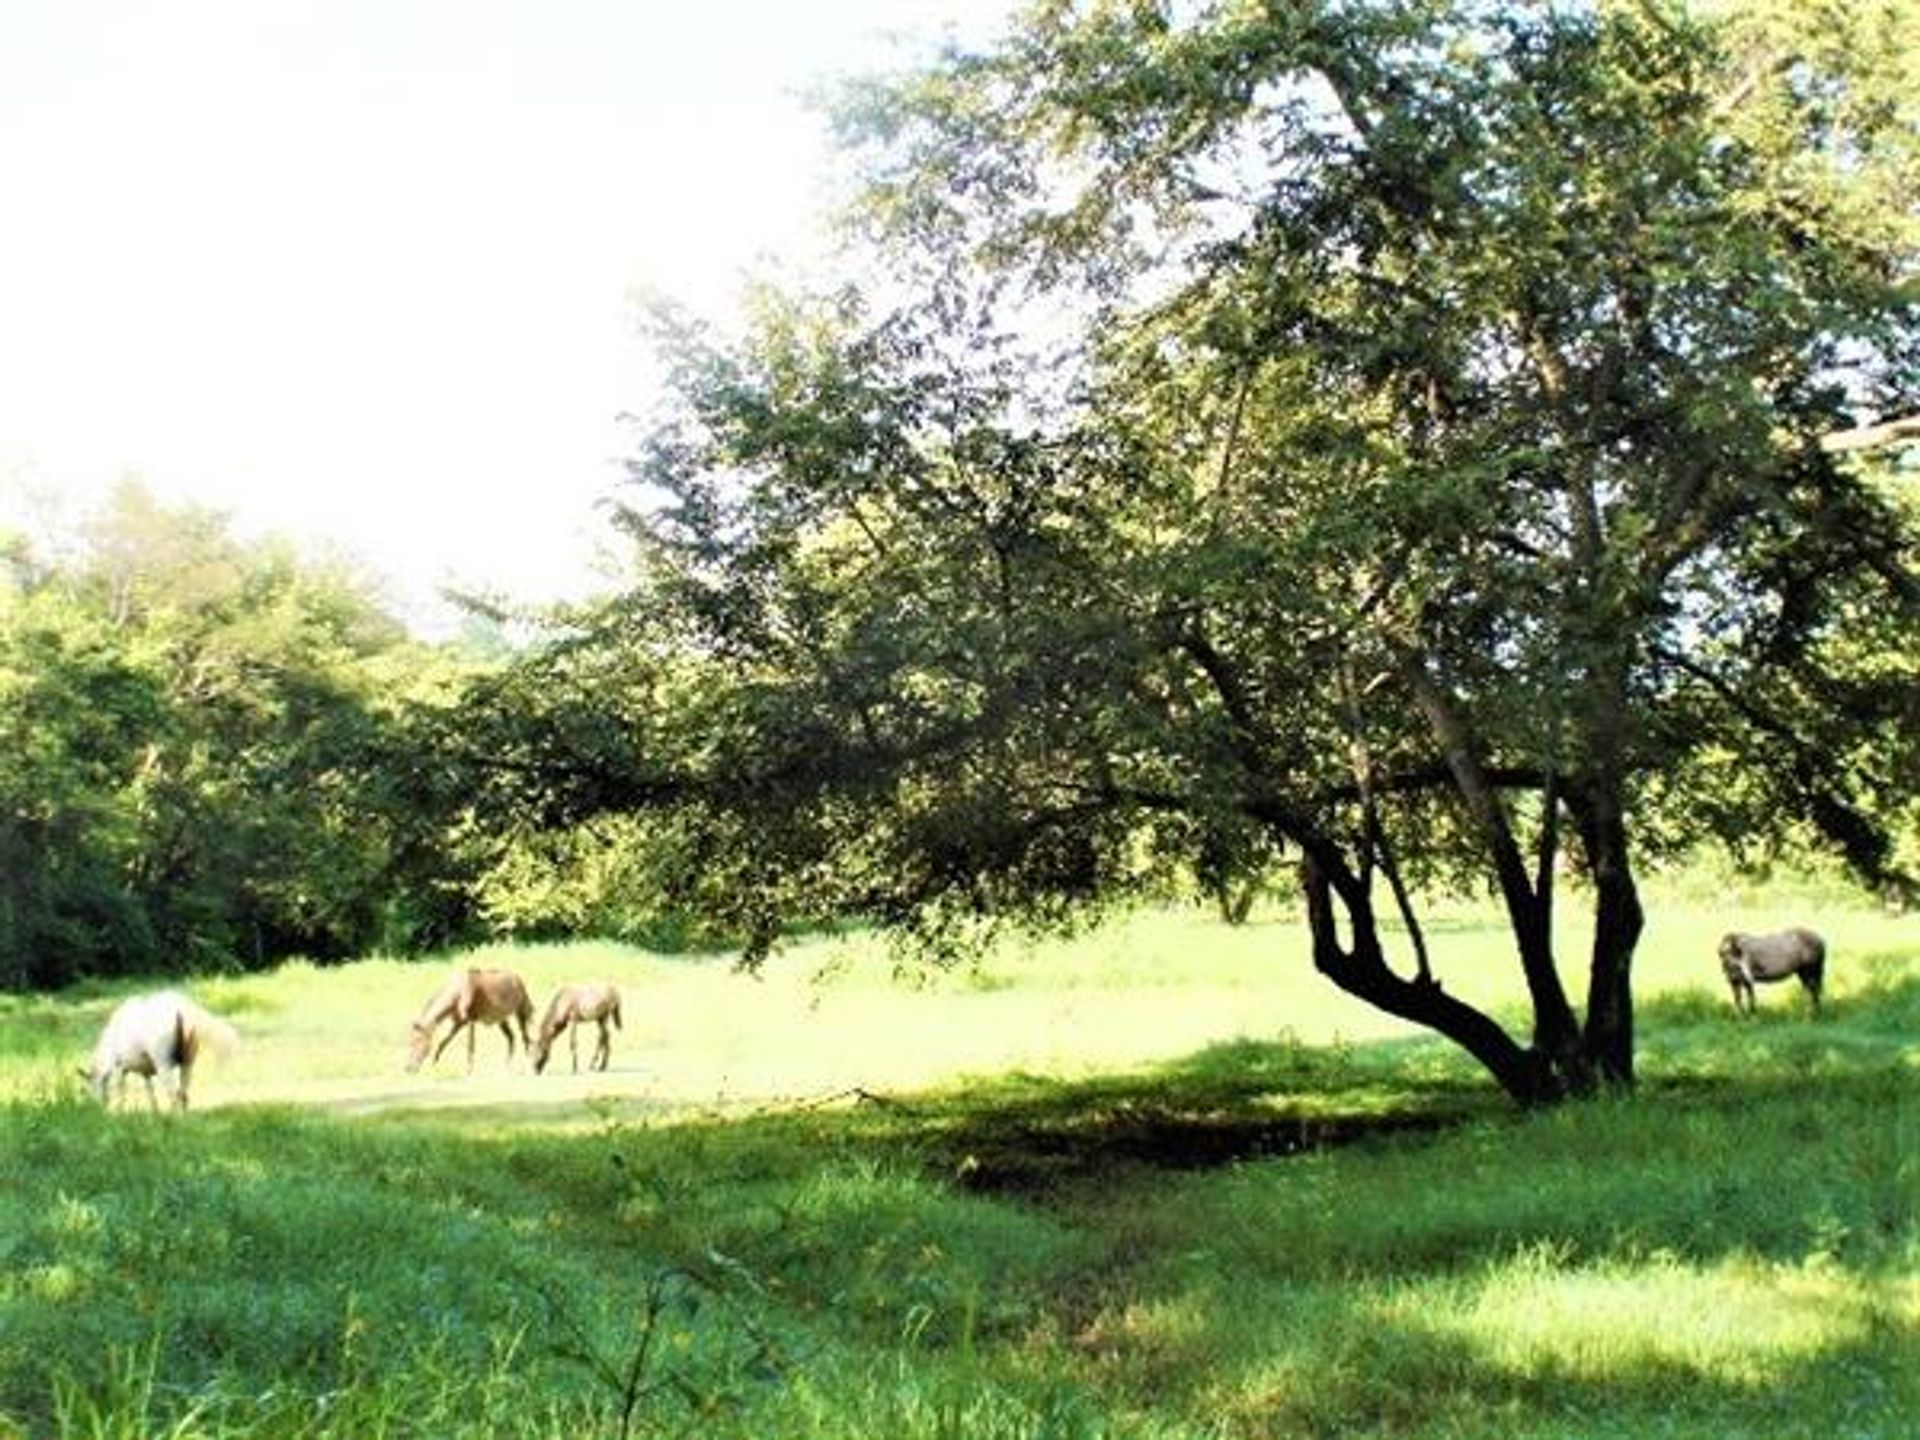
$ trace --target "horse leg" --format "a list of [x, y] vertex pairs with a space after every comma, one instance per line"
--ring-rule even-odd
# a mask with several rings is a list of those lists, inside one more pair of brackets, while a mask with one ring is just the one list
[[579, 1070], [578, 1055], [578, 1044], [579, 1026], [577, 1023], [569, 1026], [570, 1055], [573, 1073], [577, 1074]]
[[598, 1021], [598, 1033], [594, 1069], [603, 1072], [607, 1070], [610, 1059], [610, 1031], [608, 1021], [604, 1018]]
[[1798, 976], [1810, 999], [1813, 1012], [1817, 1016], [1820, 1012], [1823, 974], [1822, 967], [1818, 965], [1811, 965], [1799, 970]]
[[510, 1066], [514, 1058], [515, 1052], [515, 1043], [511, 1025], [507, 1020], [502, 1020], [499, 1026], [506, 1040], [508, 1062]]

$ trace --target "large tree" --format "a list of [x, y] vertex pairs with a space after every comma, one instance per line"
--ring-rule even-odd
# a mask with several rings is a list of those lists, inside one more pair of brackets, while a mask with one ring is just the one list
[[[1668, 4], [1499, 5], [1418, 0], [1272, 0], [1173, 5], [1036, 5], [1002, 45], [862, 90], [848, 110], [871, 270], [831, 300], [764, 297], [746, 333], [724, 340], [674, 315], [657, 328], [676, 394], [635, 463], [638, 579], [502, 689], [487, 739], [498, 796], [558, 824], [606, 810], [652, 809], [668, 892], [768, 940], [783, 922], [857, 910], [940, 935], [991, 914], [1058, 915], [1181, 872], [1221, 879], [1292, 857], [1301, 873], [1316, 965], [1342, 989], [1454, 1039], [1527, 1104], [1633, 1079], [1632, 960], [1643, 922], [1635, 869], [1649, 847], [1703, 834], [1818, 833], [1876, 882], [1891, 878], [1889, 831], [1912, 771], [1916, 591], [1911, 520], [1821, 436], [1915, 409], [1914, 44], [1906, 6], [1734, 7], [1708, 24]], [[1421, 941], [1417, 879], [1481, 877], [1503, 901], [1533, 1014], [1521, 1035], [1447, 992]], [[1589, 876], [1594, 933], [1579, 1007], [1555, 951], [1555, 880], [1571, 859]]]

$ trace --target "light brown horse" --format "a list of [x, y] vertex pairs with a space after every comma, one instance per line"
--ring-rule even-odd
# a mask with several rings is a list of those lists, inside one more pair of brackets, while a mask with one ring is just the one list
[[620, 995], [611, 983], [565, 985], [555, 994], [546, 1011], [533, 1044], [533, 1067], [536, 1074], [543, 1071], [548, 1061], [553, 1042], [562, 1030], [568, 1031], [574, 1073], [579, 1071], [578, 1044], [578, 1026], [588, 1022], [597, 1023], [598, 1037], [590, 1068], [606, 1071], [610, 1057], [610, 1028], [621, 1028]]
[[412, 1023], [407, 1072], [416, 1071], [426, 1059], [435, 1032], [442, 1021], [452, 1018], [453, 1024], [432, 1054], [435, 1062], [464, 1027], [468, 1033], [468, 1071], [473, 1069], [477, 1026], [497, 1024], [506, 1038], [509, 1063], [514, 1055], [513, 1023], [517, 1023], [522, 1043], [531, 1049], [528, 1025], [534, 1009], [521, 977], [510, 971], [494, 969], [468, 969], [457, 973], [433, 996]]
[[234, 1028], [175, 991], [164, 991], [132, 997], [122, 1002], [111, 1015], [96, 1046], [85, 1077], [100, 1101], [109, 1104], [116, 1079], [119, 1098], [124, 1101], [127, 1076], [137, 1073], [144, 1079], [151, 1108], [160, 1109], [153, 1082], [157, 1074], [170, 1078], [174, 1109], [188, 1109], [191, 1073], [198, 1057], [207, 1049], [227, 1050], [239, 1042]]

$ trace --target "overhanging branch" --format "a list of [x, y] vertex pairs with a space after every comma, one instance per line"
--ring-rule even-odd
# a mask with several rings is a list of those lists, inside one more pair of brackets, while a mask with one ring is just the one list
[[1873, 423], [1829, 432], [1820, 438], [1819, 447], [1827, 453], [1842, 453], [1880, 449], [1920, 442], [1920, 412]]

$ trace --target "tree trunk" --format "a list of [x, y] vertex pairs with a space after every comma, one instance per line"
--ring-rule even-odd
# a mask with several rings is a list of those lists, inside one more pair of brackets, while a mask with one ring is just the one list
[[[1308, 845], [1301, 870], [1316, 967], [1342, 989], [1369, 1004], [1441, 1034], [1471, 1053], [1517, 1103], [1528, 1108], [1563, 1100], [1570, 1092], [1563, 1076], [1541, 1051], [1522, 1047], [1490, 1017], [1448, 994], [1430, 975], [1408, 981], [1387, 966], [1370, 897], [1330, 850]], [[1350, 941], [1342, 945], [1335, 898], [1347, 916]]]
[[1582, 782], [1578, 820], [1595, 884], [1595, 924], [1583, 1045], [1585, 1057], [1602, 1083], [1624, 1089], [1634, 1082], [1634, 1021], [1631, 988], [1631, 964], [1645, 921], [1632, 870], [1626, 810], [1628, 790], [1625, 757], [1628, 729], [1626, 645], [1618, 641], [1604, 647], [1591, 673], [1584, 719], [1590, 764]]
[[1625, 822], [1619, 805], [1609, 796], [1598, 797], [1584, 825], [1596, 890], [1595, 921], [1584, 1044], [1588, 1059], [1604, 1082], [1620, 1088], [1630, 1088], [1634, 1080], [1634, 1021], [1631, 988], [1631, 963], [1645, 922], [1630, 863]]

